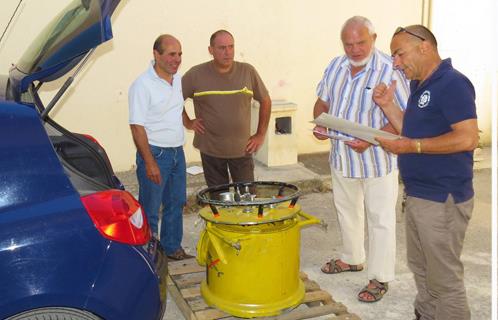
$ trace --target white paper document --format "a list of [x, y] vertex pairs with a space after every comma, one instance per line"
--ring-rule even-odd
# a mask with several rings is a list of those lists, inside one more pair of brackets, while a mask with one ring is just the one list
[[384, 131], [366, 126], [350, 121], [343, 119], [338, 118], [325, 113], [323, 113], [312, 122], [318, 125], [350, 135], [362, 140], [366, 141], [375, 145], [380, 144], [373, 138], [377, 137], [381, 137], [393, 140], [401, 138], [400, 136]]
[[322, 132], [314, 130], [311, 130], [314, 132], [327, 137], [331, 139], [339, 140], [344, 141], [351, 141], [355, 139], [351, 137], [350, 137], [335, 135], [329, 132]]
[[194, 166], [196, 165], [192, 166], [191, 166], [186, 169], [187, 173], [192, 174], [190, 175], [195, 175], [203, 173], [203, 168], [199, 166]]

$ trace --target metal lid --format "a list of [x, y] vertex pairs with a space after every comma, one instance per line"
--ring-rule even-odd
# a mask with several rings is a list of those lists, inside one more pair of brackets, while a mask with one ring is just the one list
[[289, 201], [278, 204], [264, 207], [262, 215], [258, 215], [259, 207], [257, 206], [231, 206], [218, 208], [218, 214], [214, 214], [210, 207], [208, 206], [200, 210], [199, 214], [203, 219], [214, 223], [236, 225], [252, 225], [276, 222], [294, 218], [300, 210], [300, 205], [296, 205], [293, 207], [289, 207], [291, 201]]
[[297, 187], [293, 185], [279, 182], [265, 181], [255, 181], [257, 182], [238, 183], [223, 185], [204, 189], [198, 193], [198, 199], [200, 203], [208, 205], [199, 211], [199, 215], [204, 219], [214, 223], [234, 225], [252, 225], [276, 222], [294, 218], [300, 210], [300, 206], [296, 204], [300, 193]]

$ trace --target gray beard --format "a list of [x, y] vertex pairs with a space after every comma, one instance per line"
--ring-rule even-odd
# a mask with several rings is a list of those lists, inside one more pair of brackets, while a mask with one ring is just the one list
[[348, 58], [350, 65], [352, 65], [354, 67], [362, 67], [366, 65], [369, 61], [371, 58], [373, 54], [374, 49], [372, 47], [372, 49], [367, 57], [362, 60], [358, 61], [353, 61], [353, 60]]

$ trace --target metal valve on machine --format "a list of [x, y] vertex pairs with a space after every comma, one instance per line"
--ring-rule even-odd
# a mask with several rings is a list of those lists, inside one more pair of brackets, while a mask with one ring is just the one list
[[300, 206], [297, 202], [300, 195], [299, 189], [291, 184], [269, 181], [257, 181], [253, 182], [228, 184], [207, 188], [197, 193], [198, 201], [205, 206], [200, 210], [199, 215], [206, 223], [198, 241], [196, 258], [199, 264], [206, 267], [206, 277], [201, 284], [201, 294], [208, 305], [215, 307], [237, 317], [248, 318], [273, 316], [300, 304], [304, 296], [304, 285], [299, 276], [300, 234], [302, 228], [312, 225], [320, 224], [320, 220], [302, 211]]

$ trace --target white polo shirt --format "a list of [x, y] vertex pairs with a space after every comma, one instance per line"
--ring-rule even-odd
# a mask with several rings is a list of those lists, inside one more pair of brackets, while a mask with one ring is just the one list
[[134, 81], [129, 89], [128, 95], [129, 103], [129, 124], [134, 124], [143, 126], [147, 134], [149, 144], [160, 147], [175, 147], [182, 146], [185, 141], [184, 130], [182, 120], [182, 114], [184, 102], [183, 98], [181, 80], [181, 75], [177, 74], [174, 75], [172, 85], [158, 76], [154, 69], [154, 62], [153, 60], [147, 71], [142, 74]]

